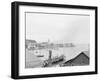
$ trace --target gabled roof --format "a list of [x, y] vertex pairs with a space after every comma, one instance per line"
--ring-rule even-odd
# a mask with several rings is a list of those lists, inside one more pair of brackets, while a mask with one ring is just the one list
[[73, 62], [74, 60], [81, 57], [82, 56], [86, 57], [88, 59], [90, 58], [83, 52], [82, 52], [74, 58], [71, 59], [64, 63], [64, 64]]

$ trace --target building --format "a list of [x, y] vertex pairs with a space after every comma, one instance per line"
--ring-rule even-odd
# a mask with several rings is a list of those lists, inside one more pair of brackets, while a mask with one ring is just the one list
[[89, 65], [89, 58], [85, 53], [87, 52], [83, 53], [85, 52], [81, 52], [79, 55], [74, 58], [70, 60], [69, 60], [60, 66], [76, 66]]
[[37, 43], [35, 40], [26, 40], [25, 43], [25, 47], [29, 49], [35, 48]]
[[65, 42], [64, 47], [73, 47], [76, 46], [72, 43], [66, 43]]

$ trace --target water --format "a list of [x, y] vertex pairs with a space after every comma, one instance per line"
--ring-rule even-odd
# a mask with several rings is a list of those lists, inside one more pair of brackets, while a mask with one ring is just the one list
[[[83, 51], [89, 51], [89, 48], [87, 44], [78, 44], [80, 45], [76, 45], [73, 47], [65, 47], [54, 49], [47, 49], [35, 50], [33, 51], [32, 49], [33, 54], [37, 56], [39, 55], [43, 55], [45, 57], [38, 57], [42, 60], [44, 60], [48, 59], [49, 54], [49, 50], [52, 50], [52, 59], [54, 57], [58, 57], [62, 55], [64, 55], [66, 60], [66, 61], [71, 59], [75, 57]], [[86, 55], [89, 56], [89, 54]]]

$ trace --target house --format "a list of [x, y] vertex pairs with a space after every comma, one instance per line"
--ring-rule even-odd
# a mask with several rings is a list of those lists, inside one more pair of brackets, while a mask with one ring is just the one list
[[[69, 60], [61, 65], [61, 66], [82, 66], [82, 65], [89, 65], [89, 57], [85, 54], [86, 53], [86, 51], [85, 52], [81, 52], [80, 54], [75, 57], [75, 58], [73, 58], [73, 59]], [[87, 53], [88, 53], [88, 52]]]
[[35, 40], [26, 40], [25, 43], [26, 48], [30, 49], [36, 47], [37, 43]]

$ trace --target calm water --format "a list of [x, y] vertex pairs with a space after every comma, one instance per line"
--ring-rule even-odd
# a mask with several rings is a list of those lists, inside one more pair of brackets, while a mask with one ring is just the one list
[[[67, 60], [68, 60], [75, 57], [76, 56], [83, 51], [88, 51], [89, 49], [88, 45], [84, 44], [80, 44], [82, 45], [75, 45], [75, 47], [65, 47], [54, 49], [44, 49], [31, 51], [32, 53], [33, 54], [37, 56], [40, 55], [44, 55], [44, 57], [38, 57], [42, 60], [44, 60], [48, 59], [49, 51], [50, 50], [52, 50], [52, 58], [58, 56], [64, 55], [66, 59]], [[89, 56], [89, 54], [86, 55]]]

